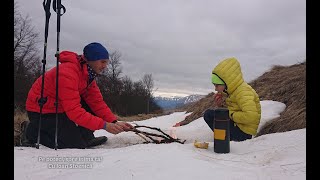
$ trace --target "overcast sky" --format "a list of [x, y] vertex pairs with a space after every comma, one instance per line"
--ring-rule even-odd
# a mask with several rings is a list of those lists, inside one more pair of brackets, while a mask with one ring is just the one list
[[[84, 46], [91, 42], [99, 42], [106, 46], [109, 52], [118, 51], [122, 54], [121, 59], [124, 75], [128, 75], [135, 81], [141, 79], [144, 74], [152, 74], [156, 90], [155, 95], [172, 95], [207, 94], [213, 91], [213, 86], [211, 82], [211, 71], [223, 58], [236, 57], [240, 62], [245, 80], [249, 82], [260, 76], [274, 65], [290, 65], [304, 61], [306, 57], [306, 1], [302, 0], [229, 0], [225, 1], [217, 0], [107, 0], [61, 0], [67, 11], [61, 18], [60, 51], [68, 50], [77, 52], [81, 54]], [[36, 31], [40, 33], [41, 42], [38, 47], [43, 51], [45, 15], [41, 0], [17, 0], [19, 6], [18, 10], [24, 15], [29, 15]], [[51, 9], [50, 27], [48, 41], [47, 66], [55, 66], [56, 36], [56, 13]]]

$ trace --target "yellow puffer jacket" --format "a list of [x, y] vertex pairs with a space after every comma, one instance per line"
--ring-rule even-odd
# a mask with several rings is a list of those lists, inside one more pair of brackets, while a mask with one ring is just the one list
[[240, 64], [236, 58], [229, 58], [222, 61], [216, 66], [212, 72], [221, 78], [225, 83], [227, 87], [227, 93], [228, 97], [226, 99], [226, 103], [228, 107], [229, 111], [229, 115], [230, 117], [242, 131], [248, 134], [256, 135], [261, 116], [261, 107], [259, 97], [253, 88], [244, 81], [241, 70]]

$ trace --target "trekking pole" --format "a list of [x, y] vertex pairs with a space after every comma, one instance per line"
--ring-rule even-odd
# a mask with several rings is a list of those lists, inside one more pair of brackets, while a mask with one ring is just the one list
[[[54, 10], [57, 14], [57, 48], [55, 56], [56, 58], [56, 99], [55, 103], [56, 111], [56, 117], [55, 142], [55, 150], [57, 150], [58, 144], [58, 140], [57, 142], [58, 136], [58, 83], [59, 65], [59, 49], [60, 31], [60, 18], [66, 11], [65, 7], [61, 4], [61, 0], [54, 0], [53, 3], [53, 8]], [[61, 14], [61, 8], [63, 8], [63, 14]]]
[[39, 100], [38, 99], [38, 103], [40, 107], [40, 114], [38, 130], [38, 135], [37, 139], [36, 148], [39, 149], [40, 137], [40, 133], [42, 116], [42, 112], [43, 106], [46, 102], [47, 101], [47, 97], [43, 97], [44, 86], [45, 74], [46, 57], [47, 45], [47, 41], [49, 24], [49, 20], [51, 15], [50, 10], [50, 8], [51, 0], [45, 0], [43, 1], [43, 5], [45, 12], [46, 16], [45, 23], [45, 34], [44, 51], [42, 63], [43, 63], [42, 79], [41, 92], [41, 96]]

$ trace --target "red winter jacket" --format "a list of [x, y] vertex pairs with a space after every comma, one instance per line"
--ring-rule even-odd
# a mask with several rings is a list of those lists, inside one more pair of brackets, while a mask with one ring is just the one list
[[[60, 53], [60, 59], [58, 82], [58, 113], [62, 113], [65, 112], [68, 117], [77, 124], [92, 130], [102, 129], [104, 125], [104, 121], [111, 122], [115, 121], [116, 118], [104, 101], [100, 91], [94, 79], [88, 86], [88, 75], [87, 64], [80, 64], [80, 58], [76, 53], [68, 51], [64, 51]], [[56, 83], [56, 67], [55, 67], [45, 73], [44, 93], [43, 97], [47, 97], [47, 101], [44, 105], [42, 111], [44, 113], [55, 113]], [[40, 76], [32, 86], [28, 94], [26, 105], [26, 110], [28, 111], [40, 113], [40, 108], [38, 104], [38, 100], [41, 96], [42, 75]], [[91, 109], [97, 116], [93, 115], [82, 108], [80, 102], [82, 97]]]

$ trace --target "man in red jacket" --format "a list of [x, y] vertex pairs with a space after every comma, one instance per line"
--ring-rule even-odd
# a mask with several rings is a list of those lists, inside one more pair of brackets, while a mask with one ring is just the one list
[[[107, 66], [109, 61], [109, 54], [106, 48], [99, 43], [94, 42], [85, 46], [83, 50], [83, 55], [79, 55], [73, 52], [67, 51], [61, 51], [59, 58], [60, 61], [58, 78], [58, 115], [59, 119], [58, 124], [58, 148], [86, 148], [101, 144], [107, 141], [107, 137], [104, 136], [96, 138], [93, 133], [96, 130], [103, 129], [113, 134], [117, 134], [133, 128], [129, 123], [117, 121], [115, 116], [104, 101], [95, 79], [96, 76], [100, 75]], [[45, 79], [43, 92], [43, 96], [46, 100], [42, 109], [40, 139], [40, 143], [50, 148], [55, 148], [56, 109], [55, 105], [56, 97], [56, 66], [45, 73]], [[41, 99], [42, 75], [34, 83], [29, 91], [26, 103], [26, 108], [30, 123], [26, 126], [25, 137], [29, 144], [33, 144], [37, 142], [40, 111], [39, 99]]]

